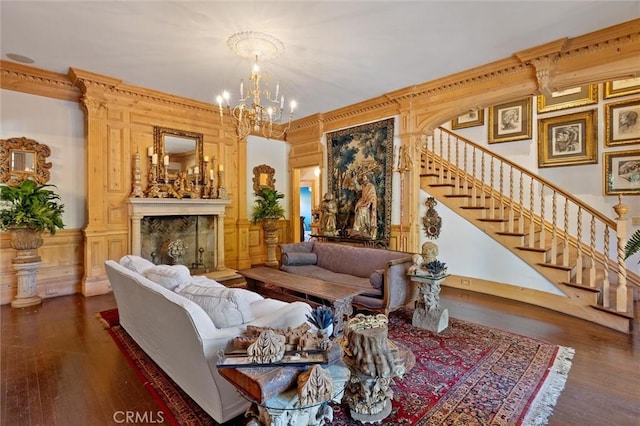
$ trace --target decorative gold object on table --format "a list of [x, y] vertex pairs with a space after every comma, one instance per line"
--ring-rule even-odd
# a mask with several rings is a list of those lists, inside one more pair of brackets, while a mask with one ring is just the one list
[[142, 190], [141, 180], [140, 157], [139, 151], [136, 151], [134, 158], [134, 165], [133, 178], [132, 191], [131, 196], [138, 198], [144, 197], [144, 193]]

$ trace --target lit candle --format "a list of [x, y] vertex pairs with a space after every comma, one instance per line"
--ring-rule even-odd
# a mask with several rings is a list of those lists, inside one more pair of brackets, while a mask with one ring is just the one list
[[280, 109], [282, 110], [284, 106], [284, 96], [281, 97]]
[[165, 155], [163, 159], [163, 162], [165, 166], [168, 166], [169, 164], [169, 156], [167, 155]]
[[148, 157], [152, 157], [153, 153], [153, 146], [149, 146], [147, 150], [147, 153]]
[[209, 156], [204, 156], [204, 162], [207, 163], [209, 162]]
[[152, 165], [157, 165], [158, 163], [158, 155], [157, 153], [153, 153], [152, 156]]
[[222, 96], [218, 95], [216, 99], [220, 110], [222, 109]]
[[193, 170], [192, 168], [188, 168], [188, 175], [189, 175], [193, 174]]
[[277, 82], [276, 87], [275, 95], [275, 99], [279, 98], [278, 97], [279, 91], [279, 82]]
[[243, 80], [241, 80], [240, 87], [240, 99], [244, 99], [243, 90]]
[[199, 174], [199, 167], [197, 166], [195, 167], [194, 168], [194, 174]]
[[219, 166], [219, 172], [223, 172], [224, 170], [224, 168], [222, 164]]
[[210, 169], [210, 172], [209, 176], [210, 180], [214, 180], [214, 173], [213, 169]]
[[298, 104], [294, 101], [291, 101], [290, 105], [291, 111], [289, 112], [293, 113], [297, 105]]

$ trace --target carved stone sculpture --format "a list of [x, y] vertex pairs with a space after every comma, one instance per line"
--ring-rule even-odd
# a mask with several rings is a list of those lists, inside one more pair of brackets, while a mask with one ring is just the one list
[[388, 344], [387, 318], [383, 315], [369, 316], [358, 314], [349, 321], [348, 332], [346, 337], [344, 362], [351, 369], [351, 376], [346, 388], [344, 397], [350, 408], [351, 417], [361, 422], [379, 422], [388, 416], [391, 410], [391, 400], [393, 393], [390, 387], [393, 378], [403, 376], [405, 371], [404, 364], [400, 359], [395, 357]]
[[413, 275], [410, 280], [418, 286], [419, 291], [419, 295], [417, 299], [412, 322], [413, 326], [431, 331], [437, 333], [441, 332], [448, 327], [448, 310], [439, 304], [439, 296], [441, 288], [441, 284], [445, 277], [433, 278], [422, 276], [417, 276]]
[[283, 358], [285, 351], [285, 337], [277, 334], [271, 330], [267, 330], [262, 332], [261, 332], [257, 340], [247, 348], [247, 354], [250, 362], [255, 363], [273, 363]]
[[297, 381], [298, 397], [301, 405], [310, 405], [331, 400], [333, 397], [333, 382], [330, 372], [317, 365], [313, 365], [311, 368], [301, 373], [298, 377]]

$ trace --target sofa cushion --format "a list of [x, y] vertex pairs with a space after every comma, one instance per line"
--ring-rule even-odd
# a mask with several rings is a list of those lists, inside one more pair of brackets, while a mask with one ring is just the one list
[[152, 262], [146, 259], [139, 256], [133, 255], [125, 255], [119, 260], [119, 264], [132, 271], [141, 274], [146, 270], [155, 266]]
[[314, 245], [314, 241], [304, 241], [306, 242], [279, 244], [281, 253], [311, 253], [313, 249]]
[[380, 249], [361, 247], [355, 247], [338, 244], [328, 243], [315, 243], [312, 252], [317, 254], [318, 259], [317, 266], [339, 273], [349, 274], [369, 279], [369, 277], [374, 270], [384, 268], [388, 261], [408, 256], [406, 253]]
[[182, 289], [179, 294], [201, 306], [213, 322], [217, 328], [225, 328], [235, 326], [249, 322], [255, 319], [253, 312], [250, 305], [259, 299], [247, 294], [248, 293], [257, 295], [260, 299], [263, 297], [244, 289], [222, 288], [214, 286], [205, 286], [197, 284], [191, 284]]
[[384, 280], [384, 269], [375, 269], [371, 274], [369, 278], [372, 287], [378, 289], [382, 288], [382, 287]]
[[287, 272], [302, 276], [345, 285], [366, 291], [367, 292], [376, 292], [381, 294], [381, 290], [374, 289], [371, 285], [368, 277], [366, 278], [358, 277], [348, 274], [337, 273], [317, 266], [318, 265], [301, 265], [299, 266], [283, 265], [280, 269]]
[[173, 291], [177, 288], [191, 281], [191, 277], [189, 269], [183, 265], [156, 265], [146, 270], [141, 274], [148, 279], [168, 289]]
[[283, 253], [281, 259], [281, 263], [284, 265], [290, 265], [294, 266], [305, 265], [315, 265], [317, 262], [317, 256], [315, 253], [297, 252], [291, 252], [289, 253]]

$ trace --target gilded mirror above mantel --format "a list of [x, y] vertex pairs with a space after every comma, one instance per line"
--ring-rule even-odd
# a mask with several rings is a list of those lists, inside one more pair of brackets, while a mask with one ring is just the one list
[[180, 173], [196, 174], [200, 174], [204, 173], [205, 167], [203, 153], [203, 134], [199, 133], [156, 126], [154, 129], [154, 153], [158, 153], [157, 162], [163, 170], [162, 175], [166, 172], [168, 179], [168, 184], [173, 183]]
[[0, 183], [4, 183], [10, 186], [15, 186], [27, 179], [31, 179], [40, 184], [44, 184], [48, 182], [50, 177], [49, 169], [53, 166], [47, 159], [51, 152], [47, 145], [38, 143], [37, 141], [23, 137], [0, 140]]

